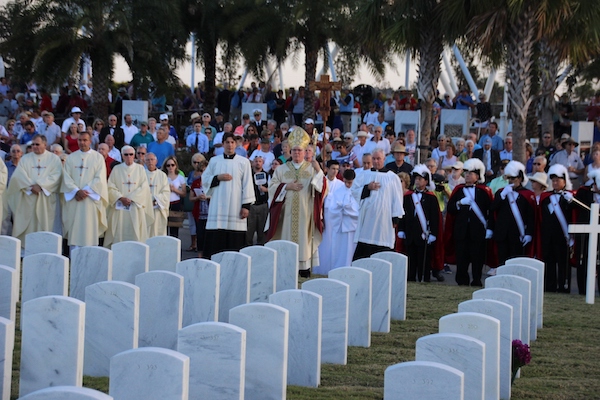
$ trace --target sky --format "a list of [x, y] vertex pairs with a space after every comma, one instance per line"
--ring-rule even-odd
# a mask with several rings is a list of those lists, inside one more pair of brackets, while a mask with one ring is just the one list
[[[368, 84], [373, 86], [398, 88], [400, 86], [405, 84], [405, 60], [398, 58], [396, 62], [396, 71], [386, 68], [386, 73], [383, 81], [378, 80], [369, 72], [368, 68], [364, 66], [359, 69], [352, 86], [360, 84]], [[304, 55], [302, 52], [297, 54], [295, 63], [290, 60], [283, 64], [282, 69], [284, 87], [297, 87], [304, 84]], [[115, 62], [115, 74], [114, 79], [117, 83], [131, 80], [131, 74], [127, 65], [121, 57], [116, 57]], [[176, 72], [179, 78], [190, 87], [192, 67], [190, 61], [178, 68]], [[416, 69], [416, 64], [412, 62], [409, 72], [409, 82], [411, 87], [417, 81]], [[197, 65], [195, 69], [194, 85], [204, 80], [204, 70]], [[245, 86], [249, 87], [251, 81], [255, 80], [250, 74], [245, 82]], [[321, 59], [317, 67], [317, 75], [323, 66], [323, 59]], [[279, 83], [279, 79], [275, 74], [274, 87], [278, 88]], [[187, 49], [188, 57], [191, 53], [191, 43], [188, 43]], [[238, 75], [242, 75], [243, 70], [240, 70]]]

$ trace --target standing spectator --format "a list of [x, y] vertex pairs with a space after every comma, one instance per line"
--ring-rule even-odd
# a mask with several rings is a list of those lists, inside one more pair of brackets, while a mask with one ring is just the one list
[[158, 164], [162, 166], [167, 157], [175, 155], [174, 149], [172, 145], [166, 141], [168, 134], [167, 128], [161, 125], [157, 132], [157, 140], [148, 144], [148, 152], [152, 152], [156, 155]]
[[[182, 211], [182, 206], [183, 206], [181, 198], [186, 195], [187, 191], [185, 178], [180, 175], [177, 160], [175, 156], [169, 156], [165, 161], [162, 168], [163, 171], [167, 176], [170, 189], [170, 200], [169, 211]], [[178, 227], [168, 227], [168, 235], [174, 237], [178, 237], [179, 229]]]
[[194, 204], [192, 213], [195, 224], [195, 244], [193, 241], [191, 249], [196, 248], [198, 258], [202, 258], [204, 256], [206, 237], [206, 226], [208, 215], [209, 204], [208, 199], [202, 187], [202, 175], [209, 164], [201, 154], [197, 153], [192, 158], [194, 170], [188, 179], [192, 178], [193, 180], [190, 186], [190, 199]]
[[115, 141], [115, 145], [119, 150], [125, 143], [125, 134], [122, 128], [117, 126], [117, 115], [109, 115], [108, 120], [108, 126], [101, 128], [99, 135], [99, 142], [101, 143], [105, 142], [106, 135], [112, 135]]
[[504, 147], [502, 138], [497, 134], [498, 126], [496, 122], [490, 122], [488, 126], [488, 133], [482, 136], [479, 142], [479, 146], [483, 146], [483, 142], [488, 138], [492, 138], [492, 149], [499, 152], [503, 150]]
[[256, 233], [257, 239], [257, 245], [263, 245], [266, 241], [266, 236], [264, 230], [268, 214], [268, 178], [269, 176], [263, 167], [263, 158], [257, 155], [252, 161], [253, 182], [256, 200], [254, 204], [250, 205], [248, 220], [248, 228], [246, 234], [246, 246], [252, 246], [254, 243], [254, 236]]
[[305, 92], [305, 88], [302, 86], [300, 86], [297, 94], [295, 94], [293, 98], [292, 107], [293, 121], [296, 126], [301, 126], [304, 110]]
[[579, 185], [579, 176], [583, 174], [585, 168], [581, 159], [577, 153], [573, 150], [580, 144], [566, 134], [561, 137], [563, 149], [555, 153], [550, 162], [550, 167], [557, 164], [561, 164], [567, 168], [571, 182], [574, 182], [577, 188]]
[[[148, 144], [154, 141], [154, 139], [148, 131], [148, 124], [145, 120], [140, 123], [140, 128], [139, 132], [134, 135], [131, 140], [130, 145], [136, 149], [140, 146], [147, 147]], [[144, 160], [142, 157], [141, 161], [144, 162]]]

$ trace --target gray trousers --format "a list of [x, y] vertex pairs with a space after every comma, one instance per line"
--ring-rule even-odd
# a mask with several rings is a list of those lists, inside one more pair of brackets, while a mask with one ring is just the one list
[[264, 230], [268, 214], [268, 203], [257, 205], [251, 205], [249, 215], [247, 219], [246, 246], [250, 246], [254, 245], [254, 235], [256, 232], [257, 238], [257, 244], [262, 246], [265, 242], [266, 236]]

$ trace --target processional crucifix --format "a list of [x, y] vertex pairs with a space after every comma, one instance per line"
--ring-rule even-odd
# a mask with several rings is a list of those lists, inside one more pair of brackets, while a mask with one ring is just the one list
[[341, 82], [336, 82], [330, 81], [329, 75], [321, 75], [319, 81], [313, 81], [309, 82], [309, 90], [313, 91], [320, 90], [319, 99], [320, 106], [319, 111], [323, 121], [323, 150], [327, 143], [327, 138], [325, 129], [331, 110], [330, 104], [331, 94], [332, 91], [337, 91], [341, 90]]

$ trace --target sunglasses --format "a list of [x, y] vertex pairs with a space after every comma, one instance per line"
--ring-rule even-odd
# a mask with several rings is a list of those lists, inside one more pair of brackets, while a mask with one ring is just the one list
[[132, 153], [124, 153], [123, 156], [134, 156], [134, 154]]
[[166, 164], [167, 167], [173, 167], [176, 165], [174, 164]]
[[202, 162], [198, 161], [192, 161], [193, 164], [199, 164]]

